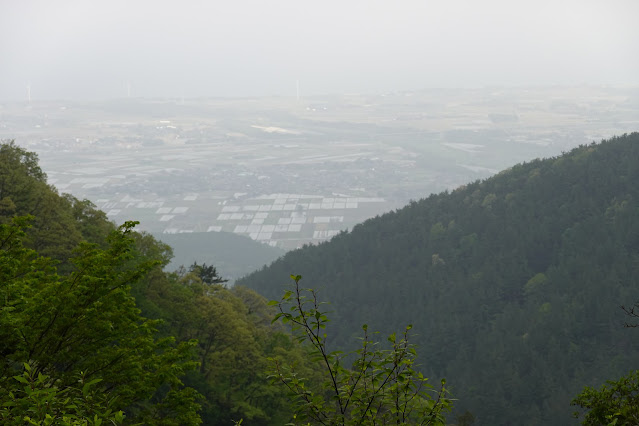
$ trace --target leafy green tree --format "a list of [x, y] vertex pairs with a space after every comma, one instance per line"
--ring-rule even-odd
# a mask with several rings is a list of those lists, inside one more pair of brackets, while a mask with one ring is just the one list
[[[601, 425], [639, 425], [639, 370], [635, 370], [617, 380], [609, 380], [598, 389], [587, 387], [573, 400], [571, 404], [582, 408], [582, 412], [575, 412], [574, 417], [584, 416], [582, 424], [590, 426]], [[639, 303], [629, 307], [621, 307], [630, 318], [639, 318]], [[626, 322], [625, 327], [630, 328], [637, 328], [639, 324]]]
[[310, 345], [312, 359], [323, 365], [326, 378], [319, 389], [313, 388], [303, 376], [293, 366], [274, 359], [273, 379], [284, 385], [289, 391], [296, 405], [296, 421], [327, 425], [365, 425], [386, 424], [409, 425], [445, 425], [444, 412], [449, 411], [452, 405], [443, 379], [439, 390], [435, 390], [423, 375], [414, 370], [416, 350], [409, 342], [409, 325], [399, 339], [394, 333], [389, 337], [390, 349], [384, 350], [377, 348], [378, 343], [372, 340], [368, 333], [368, 327], [364, 325], [361, 347], [351, 354], [355, 358], [350, 369], [343, 366], [347, 357], [342, 351], [328, 351], [325, 329], [329, 320], [321, 309], [315, 290], [300, 288], [301, 275], [291, 275], [295, 283], [294, 289], [286, 292], [280, 301], [270, 302], [280, 310], [273, 321], [280, 319], [285, 323], [290, 323], [300, 339]]
[[189, 272], [193, 273], [199, 277], [203, 283], [211, 285], [214, 284], [222, 284], [229, 281], [223, 278], [218, 275], [216, 268], [212, 265], [208, 265], [204, 262], [202, 265], [198, 265], [195, 261], [189, 268]]
[[580, 417], [583, 413], [583, 419], [582, 424], [590, 426], [605, 425], [619, 425], [629, 426], [639, 424], [639, 371], [635, 371], [615, 381], [607, 381], [605, 385], [598, 389], [587, 387], [573, 400], [572, 405], [580, 406], [586, 412], [576, 412], [574, 417]]
[[183, 381], [204, 396], [200, 413], [204, 423], [208, 425], [223, 425], [241, 419], [252, 425], [287, 424], [291, 419], [292, 408], [284, 390], [270, 382], [267, 376], [268, 364], [267, 357], [292, 360], [312, 376], [313, 372], [312, 363], [306, 358], [303, 349], [277, 324], [271, 324], [271, 319], [275, 313], [264, 298], [253, 291], [239, 286], [228, 288], [224, 285], [204, 282], [198, 274], [200, 264], [194, 273], [184, 268], [174, 273], [164, 273], [161, 267], [170, 261], [170, 248], [147, 234], [135, 234], [136, 249], [132, 256], [140, 261], [159, 260], [158, 264], [151, 269], [133, 289], [137, 303], [147, 317], [163, 320], [159, 332], [164, 336], [174, 336], [178, 342], [198, 341], [194, 349], [200, 368], [188, 372]]
[[114, 413], [112, 406], [118, 401], [111, 398], [110, 393], [97, 386], [101, 379], [88, 380], [85, 373], [78, 376], [78, 386], [61, 389], [58, 385], [59, 381], [41, 373], [36, 373], [33, 365], [24, 363], [24, 373], [13, 377], [22, 386], [9, 391], [9, 399], [0, 409], [0, 419], [4, 425], [55, 425], [70, 426], [99, 425], [103, 423], [118, 425], [123, 423], [125, 416], [121, 410]]
[[[133, 262], [133, 222], [127, 222], [111, 234], [105, 249], [89, 243], [79, 243], [72, 260], [73, 270], [67, 275], [58, 275], [54, 261], [24, 247], [25, 230], [32, 219], [28, 217], [17, 217], [9, 224], [0, 224], [0, 340], [0, 407], [15, 400], [20, 392], [29, 392], [24, 382], [25, 365], [29, 365], [29, 376], [48, 392], [56, 389], [73, 394], [78, 388], [78, 375], [88, 383], [101, 383], [109, 400], [117, 400], [117, 410], [124, 410], [130, 420], [156, 424], [199, 424], [197, 393], [192, 389], [184, 387], [179, 377], [197, 365], [192, 359], [194, 342], [184, 342], [175, 346], [171, 338], [155, 339], [158, 322], [143, 318], [130, 293], [130, 286], [144, 276], [155, 262]], [[21, 408], [13, 406], [12, 416]], [[31, 415], [26, 411], [21, 417]]]
[[69, 205], [76, 225], [84, 240], [101, 245], [106, 244], [108, 236], [115, 228], [114, 224], [108, 220], [106, 213], [100, 210], [89, 200], [80, 200], [69, 194], [63, 194], [62, 197]]

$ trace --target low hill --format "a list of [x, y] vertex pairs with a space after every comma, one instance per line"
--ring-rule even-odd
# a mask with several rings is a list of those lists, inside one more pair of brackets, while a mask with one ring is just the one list
[[116, 227], [107, 220], [106, 214], [96, 208], [90, 201], [77, 199], [69, 194], [59, 194], [55, 188], [47, 183], [47, 177], [38, 164], [38, 158], [35, 153], [24, 150], [11, 141], [0, 141], [0, 223], [9, 223], [14, 216], [33, 215], [34, 219], [26, 241], [28, 246], [36, 250], [42, 255], [51, 257], [62, 263], [60, 268], [68, 267], [66, 263], [76, 245], [83, 240], [104, 245], [106, 237]]
[[586, 385], [598, 385], [638, 367], [639, 339], [636, 331], [623, 328], [624, 316], [618, 306], [639, 301], [639, 132], [580, 147], [561, 156], [519, 164], [491, 178], [422, 199], [396, 211], [371, 219], [326, 243], [290, 252], [264, 269], [238, 281], [270, 298], [280, 298], [290, 274], [302, 274], [304, 286], [318, 289], [331, 304], [335, 347], [349, 345], [362, 323], [385, 334], [402, 329], [408, 323], [414, 324], [423, 369], [433, 380], [445, 376], [451, 386], [459, 412], [470, 411], [481, 425], [564, 425], [574, 423], [570, 401]]
[[225, 232], [208, 232], [206, 233], [154, 234], [155, 238], [162, 241], [172, 247], [174, 257], [167, 267], [168, 270], [174, 270], [183, 265], [187, 267], [195, 262], [215, 265], [220, 275], [231, 283], [236, 279], [244, 276], [272, 262], [285, 253], [283, 250], [257, 242], [247, 237]]
[[[9, 141], [0, 141], [0, 343], [0, 424], [23, 424], [28, 420], [34, 424], [99, 424], [132, 424], [227, 425], [238, 419], [252, 425], [286, 424], [292, 420], [294, 405], [287, 399], [286, 390], [268, 379], [272, 359], [295, 363], [307, 377], [314, 374], [315, 365], [279, 325], [270, 323], [275, 312], [256, 292], [237, 286], [230, 288], [216, 284], [210, 268], [187, 268], [193, 261], [218, 265], [209, 237], [193, 235], [187, 243], [176, 238], [177, 254], [182, 254], [179, 243], [188, 244], [190, 250], [200, 250], [201, 257], [188, 260], [186, 269], [174, 273], [164, 272], [173, 250], [146, 233], [135, 232], [132, 221], [118, 227], [89, 201], [58, 193], [38, 164], [38, 156]], [[253, 259], [233, 263], [245, 268], [258, 267], [280, 253], [252, 242], [230, 236], [215, 242], [226, 257]], [[270, 252], [276, 252], [271, 258], [259, 258]], [[119, 420], [123, 410], [126, 422]]]

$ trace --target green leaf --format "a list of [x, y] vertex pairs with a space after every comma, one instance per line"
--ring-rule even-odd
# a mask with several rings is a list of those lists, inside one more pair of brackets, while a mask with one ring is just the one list
[[20, 376], [14, 376], [13, 378], [18, 381], [25, 384], [29, 384], [29, 382], [26, 377]]

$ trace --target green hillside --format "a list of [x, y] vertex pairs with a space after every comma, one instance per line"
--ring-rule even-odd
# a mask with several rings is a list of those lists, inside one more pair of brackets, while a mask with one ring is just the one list
[[173, 258], [167, 266], [167, 270], [176, 270], [180, 265], [189, 266], [196, 261], [200, 263], [214, 264], [221, 275], [232, 284], [234, 280], [248, 274], [264, 265], [269, 264], [286, 252], [282, 250], [254, 241], [247, 237], [225, 232], [202, 232], [198, 233], [168, 234], [156, 234], [155, 237], [173, 248]]
[[[302, 374], [312, 378], [315, 368], [300, 345], [278, 324], [270, 324], [275, 312], [256, 292], [237, 286], [230, 289], [216, 283], [215, 268], [189, 268], [173, 273], [163, 271], [173, 255], [171, 248], [147, 234], [135, 232], [135, 221], [117, 227], [89, 202], [59, 193], [46, 182], [46, 174], [39, 168], [37, 156], [6, 140], [0, 146], [0, 425], [44, 424], [81, 426], [89, 424], [208, 425], [228, 425], [241, 419], [248, 425], [286, 424], [295, 412], [284, 388], [272, 383], [268, 376], [272, 360], [294, 363]], [[196, 258], [200, 265], [210, 257]]]
[[287, 278], [292, 273], [304, 276], [303, 285], [319, 289], [333, 311], [334, 347], [348, 344], [363, 322], [384, 334], [413, 323], [421, 357], [422, 368], [431, 378], [446, 377], [456, 399], [457, 412], [470, 411], [481, 425], [573, 425], [571, 401], [586, 384], [596, 386], [638, 367], [639, 341], [638, 331], [622, 327], [627, 318], [618, 306], [639, 301], [639, 132], [575, 149], [559, 157], [519, 164], [487, 180], [470, 183], [451, 192], [432, 195], [396, 211], [371, 219], [326, 243], [290, 252], [268, 267], [239, 281], [269, 298], [277, 298], [288, 285]]
[[60, 195], [54, 188], [47, 184], [47, 176], [39, 167], [37, 155], [17, 147], [12, 141], [0, 144], [0, 223], [7, 223], [15, 216], [34, 215], [34, 220], [26, 242], [41, 255], [52, 257], [65, 265], [74, 247], [82, 240], [104, 244], [108, 233], [116, 228], [107, 220], [104, 212], [97, 210], [91, 202], [85, 200], [81, 201], [68, 194]]

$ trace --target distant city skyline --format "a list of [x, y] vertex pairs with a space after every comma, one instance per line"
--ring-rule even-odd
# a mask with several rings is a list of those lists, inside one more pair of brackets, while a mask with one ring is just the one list
[[223, 2], [189, 1], [179, 5], [166, 1], [114, 1], [104, 2], [27, 0], [19, 2], [4, 2], [0, 7], [0, 101], [59, 99], [83, 100], [134, 97], [187, 97], [305, 96], [351, 93], [379, 93], [441, 87], [523, 86], [596, 84], [639, 87], [639, 28], [635, 21], [639, 13], [639, 2], [632, 0], [586, 1], [461, 1], [326, 1], [315, 3], [288, 0]]

